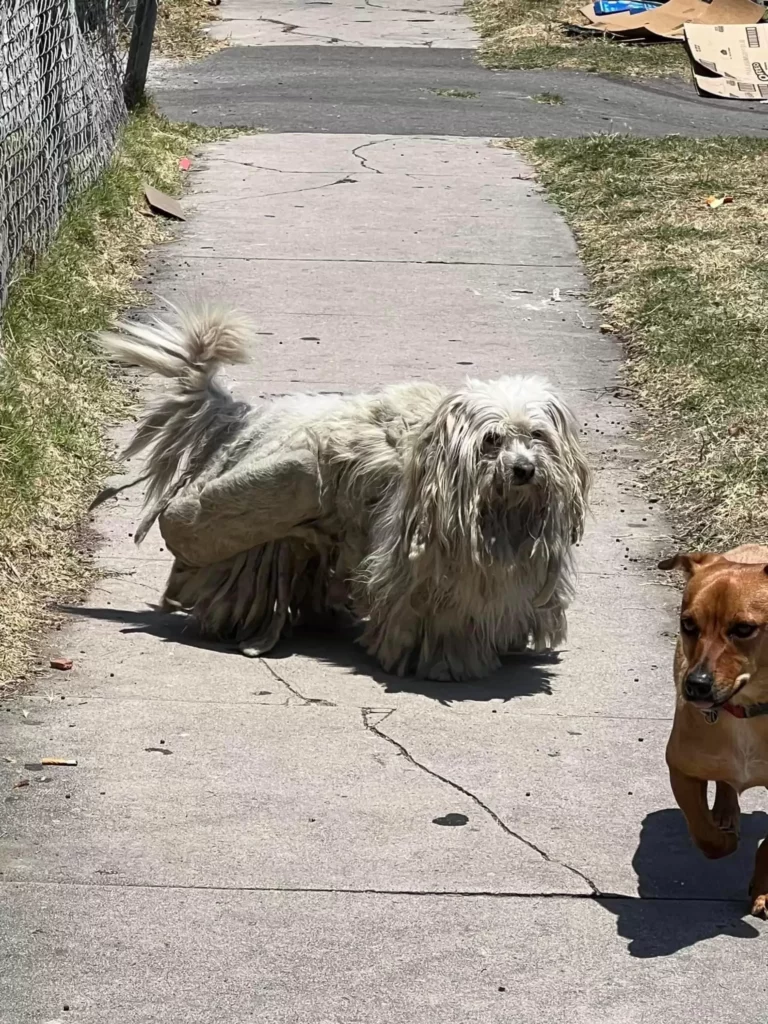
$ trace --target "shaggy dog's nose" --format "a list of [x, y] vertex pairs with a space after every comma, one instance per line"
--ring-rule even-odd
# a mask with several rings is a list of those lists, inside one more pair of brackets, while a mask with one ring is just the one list
[[533, 463], [527, 460], [520, 459], [513, 464], [512, 471], [513, 479], [516, 484], [524, 484], [530, 482], [534, 475], [535, 471], [535, 467]]

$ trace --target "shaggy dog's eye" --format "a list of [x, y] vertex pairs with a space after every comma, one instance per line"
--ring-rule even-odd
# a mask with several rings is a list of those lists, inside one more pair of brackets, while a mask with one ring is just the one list
[[533, 430], [531, 433], [531, 438], [537, 441], [541, 441], [545, 440], [545, 432], [542, 430]]
[[757, 627], [755, 624], [746, 622], [739, 622], [732, 625], [729, 631], [729, 635], [736, 639], [748, 639], [755, 635], [757, 631]]
[[484, 454], [494, 455], [497, 454], [504, 444], [504, 439], [502, 435], [494, 431], [490, 431], [484, 436], [482, 444], [482, 450]]
[[698, 628], [694, 620], [689, 617], [683, 617], [680, 623], [680, 627], [682, 632], [688, 635], [694, 635], [698, 633]]

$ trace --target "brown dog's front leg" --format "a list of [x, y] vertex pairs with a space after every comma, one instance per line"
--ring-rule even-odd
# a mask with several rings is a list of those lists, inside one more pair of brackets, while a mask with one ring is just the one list
[[716, 794], [712, 812], [712, 817], [717, 828], [725, 832], [732, 832], [738, 836], [740, 832], [740, 808], [738, 794], [729, 784], [718, 781], [716, 785]]
[[768, 836], [761, 843], [757, 851], [754, 872], [750, 888], [750, 895], [753, 904], [751, 912], [754, 916], [768, 917]]
[[687, 776], [670, 766], [670, 781], [674, 796], [686, 820], [692, 839], [707, 858], [716, 859], [729, 855], [736, 850], [739, 841], [737, 833], [729, 831], [721, 831], [715, 823], [707, 802], [707, 782]]

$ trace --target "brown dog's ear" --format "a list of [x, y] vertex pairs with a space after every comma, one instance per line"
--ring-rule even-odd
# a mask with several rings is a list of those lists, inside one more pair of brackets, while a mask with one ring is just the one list
[[705, 566], [723, 560], [723, 556], [715, 553], [698, 552], [678, 553], [660, 561], [657, 567], [662, 570], [682, 569], [688, 577], [692, 576], [696, 571]]

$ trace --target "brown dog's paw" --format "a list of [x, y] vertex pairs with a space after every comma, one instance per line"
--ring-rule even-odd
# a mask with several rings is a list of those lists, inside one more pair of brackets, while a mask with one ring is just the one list
[[740, 810], [737, 804], [735, 809], [725, 806], [718, 807], [717, 803], [712, 812], [713, 821], [717, 828], [723, 832], [730, 833], [738, 837], [740, 832]]
[[768, 894], [755, 894], [754, 891], [751, 895], [753, 903], [751, 911], [751, 915], [765, 919], [768, 919]]
[[739, 836], [733, 832], [721, 831], [718, 836], [706, 841], [698, 841], [698, 845], [702, 853], [709, 859], [720, 859], [728, 856], [732, 854], [737, 850], [739, 843]]
[[737, 793], [730, 787], [718, 782], [716, 796], [712, 810], [712, 820], [716, 827], [722, 831], [735, 834], [738, 838], [740, 830], [740, 808]]

